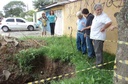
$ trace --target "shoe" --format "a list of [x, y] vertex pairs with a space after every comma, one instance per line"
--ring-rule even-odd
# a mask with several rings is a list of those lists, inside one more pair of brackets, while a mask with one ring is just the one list
[[94, 56], [88, 56], [88, 59], [94, 59], [96, 57]]
[[96, 65], [96, 62], [95, 62], [92, 64]]
[[82, 55], [86, 55], [86, 53], [82, 53]]

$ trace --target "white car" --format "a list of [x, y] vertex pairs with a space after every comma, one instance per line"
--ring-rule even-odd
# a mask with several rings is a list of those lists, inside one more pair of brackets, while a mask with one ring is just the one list
[[38, 28], [36, 25], [37, 24], [33, 22], [29, 22], [22, 18], [4, 18], [0, 23], [0, 29], [1, 29], [5, 32], [9, 31], [10, 30], [28, 30], [32, 31]]

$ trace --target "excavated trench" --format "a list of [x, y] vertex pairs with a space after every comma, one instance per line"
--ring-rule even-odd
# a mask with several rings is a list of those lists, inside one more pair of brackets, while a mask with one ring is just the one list
[[[24, 49], [24, 50], [30, 48], [37, 48], [41, 46], [37, 43], [37, 41], [29, 40], [25, 41], [21, 41], [17, 39], [11, 38], [11, 40], [8, 38], [6, 38], [0, 37], [0, 84], [23, 84], [36, 81], [38, 80], [47, 79], [47, 78], [61, 75], [72, 72], [74, 72], [74, 66], [69, 64], [68, 62], [63, 62], [59, 60], [53, 60], [49, 58], [47, 57], [49, 56], [40, 56], [34, 60], [33, 59], [32, 65], [34, 66], [30, 73], [25, 73], [19, 68], [18, 64], [15, 60], [14, 58], [14, 54], [15, 54]], [[56, 81], [61, 79], [66, 78], [74, 77], [74, 75], [68, 75], [68, 76], [60, 78], [57, 78], [55, 79]], [[41, 45], [47, 45], [47, 43], [43, 41], [38, 41]], [[46, 81], [45, 84], [50, 84], [50, 81]]]
[[[41, 56], [41, 58], [35, 59], [37, 60], [33, 62], [33, 66], [35, 66], [31, 72], [32, 73], [27, 74], [23, 74], [19, 72], [21, 71], [17, 68], [15, 68], [15, 70], [9, 73], [11, 73], [11, 74], [9, 78], [7, 79], [9, 80], [5, 80], [4, 77], [1, 77], [0, 84], [23, 84], [36, 81], [39, 80], [45, 79], [44, 80], [50, 77], [53, 77], [61, 75], [72, 72], [74, 72], [74, 68], [73, 66], [69, 66], [67, 62], [62, 62], [59, 60], [54, 60], [54, 61], [50, 59], [45, 56]], [[60, 78], [56, 78], [55, 80], [60, 80], [60, 79], [73, 77], [75, 75], [68, 75], [68, 76]], [[46, 81], [45, 84], [50, 84], [50, 81]], [[1, 68], [1, 72], [2, 74], [2, 70]]]

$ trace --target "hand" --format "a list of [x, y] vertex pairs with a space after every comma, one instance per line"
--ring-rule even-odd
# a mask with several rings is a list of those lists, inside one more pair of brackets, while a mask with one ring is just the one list
[[112, 31], [116, 28], [118, 27], [116, 26], [112, 26], [108, 29], [111, 31]]
[[85, 32], [84, 37], [86, 37], [87, 36]]
[[81, 32], [84, 31], [84, 27], [81, 31]]
[[100, 31], [103, 32], [105, 31], [105, 28], [101, 28]]
[[83, 26], [87, 26], [86, 25], [83, 21], [82, 24]]

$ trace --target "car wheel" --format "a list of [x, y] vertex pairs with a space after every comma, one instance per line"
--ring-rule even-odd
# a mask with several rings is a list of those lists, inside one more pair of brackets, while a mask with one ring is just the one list
[[33, 31], [34, 29], [34, 27], [30, 25], [29, 27], [28, 25], [28, 29], [29, 31]]
[[5, 33], [6, 32], [10, 30], [9, 29], [7, 26], [3, 26], [2, 29]]

